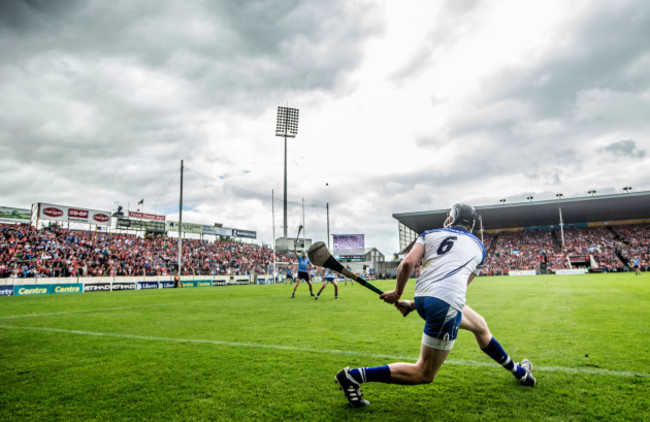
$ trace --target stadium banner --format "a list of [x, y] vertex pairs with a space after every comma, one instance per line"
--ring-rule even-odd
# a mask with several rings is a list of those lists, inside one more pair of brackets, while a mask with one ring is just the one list
[[171, 281], [161, 281], [160, 284], [160, 288], [173, 288], [175, 287], [175, 283], [172, 279]]
[[181, 280], [184, 288], [189, 287], [212, 287], [212, 280], [210, 279], [206, 279], [204, 280]]
[[510, 270], [509, 272], [509, 276], [532, 276], [536, 275], [536, 271], [534, 270]]
[[167, 216], [154, 214], [140, 212], [136, 211], [130, 211], [129, 210], [128, 215], [129, 218], [142, 219], [160, 221], [165, 221], [166, 217]]
[[0, 206], [0, 222], [23, 223], [29, 223], [31, 220], [31, 211], [28, 209], [17, 208]]
[[221, 227], [216, 227], [207, 225], [203, 225], [203, 230], [202, 234], [206, 235], [223, 236], [231, 237], [233, 234], [233, 229], [229, 228]]
[[[192, 223], [188, 223], [182, 222], [182, 232], [184, 233], [203, 234], [203, 225], [199, 224]], [[168, 232], [178, 232], [178, 222], [166, 221], [166, 228]]]
[[363, 256], [365, 253], [365, 235], [361, 234], [333, 234], [333, 254], [335, 257], [340, 256], [344, 256], [348, 257], [355, 256]]
[[246, 230], [236, 229], [232, 229], [232, 236], [234, 237], [247, 238], [256, 239], [256, 231]]
[[556, 276], [557, 275], [576, 275], [585, 274], [589, 271], [585, 268], [580, 268], [582, 269], [559, 269], [555, 271]]
[[141, 281], [143, 282], [138, 282], [136, 286], [136, 290], [157, 289], [161, 288], [160, 287], [159, 282]]
[[153, 232], [154, 233], [165, 233], [166, 227], [164, 222], [154, 221], [147, 221], [137, 220], [123, 219], [121, 218], [117, 220], [116, 227], [119, 228], [136, 230]]
[[266, 275], [258, 275], [256, 278], [256, 284], [261, 285], [269, 284], [273, 284], [273, 276], [270, 274]]
[[73, 283], [75, 284], [54, 284], [32, 285], [14, 285], [14, 295], [27, 295], [50, 294], [75, 293], [83, 293], [83, 284]]
[[111, 284], [109, 283], [84, 283], [84, 292], [88, 292], [107, 291], [111, 291]]
[[45, 203], [38, 203], [39, 217], [41, 219], [46, 220], [83, 223], [106, 226], [109, 226], [111, 221], [111, 213], [107, 211], [96, 210], [77, 207], [73, 207], [57, 205]]
[[112, 291], [127, 290], [136, 290], [136, 284], [137, 283], [134, 282], [130, 283], [112, 283], [111, 286]]
[[212, 286], [225, 286], [227, 285], [230, 278], [229, 276], [215, 276], [213, 277]]
[[67, 293], [83, 293], [83, 284], [77, 283], [73, 284], [51, 285], [52, 287], [52, 293], [56, 294]]
[[207, 235], [214, 235], [214, 236], [218, 235], [216, 229], [218, 228], [211, 226], [207, 225], [203, 225], [202, 228], [202, 234]]
[[216, 228], [217, 234], [220, 236], [224, 236], [229, 237], [233, 236], [233, 228], [221, 227], [220, 228]]
[[336, 258], [340, 260], [349, 261], [364, 261], [365, 259], [365, 255], [336, 255]]
[[0, 287], [0, 296], [12, 296], [14, 293], [14, 286], [12, 285], [3, 285], [1, 286]]
[[233, 284], [240, 285], [246, 285], [251, 284], [250, 276], [243, 275], [241, 276], [233, 276], [232, 280]]

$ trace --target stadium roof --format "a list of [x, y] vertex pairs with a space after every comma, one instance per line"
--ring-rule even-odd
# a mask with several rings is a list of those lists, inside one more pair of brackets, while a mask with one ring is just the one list
[[[564, 224], [576, 224], [617, 222], [650, 218], [650, 192], [638, 192], [575, 198], [567, 198], [555, 200], [536, 201], [497, 205], [477, 206], [476, 208], [481, 217], [484, 229], [488, 230], [559, 225], [560, 208]], [[442, 227], [448, 213], [449, 209], [392, 214], [395, 219], [417, 233], [421, 233], [426, 230]]]

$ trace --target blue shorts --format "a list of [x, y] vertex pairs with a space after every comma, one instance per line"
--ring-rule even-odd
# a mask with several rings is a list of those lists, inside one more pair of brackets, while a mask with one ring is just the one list
[[443, 300], [433, 297], [415, 297], [415, 304], [417, 312], [425, 321], [424, 334], [423, 332], [422, 343], [431, 348], [442, 350], [451, 350], [457, 336], [459, 327], [462, 317], [462, 313], [451, 306]]

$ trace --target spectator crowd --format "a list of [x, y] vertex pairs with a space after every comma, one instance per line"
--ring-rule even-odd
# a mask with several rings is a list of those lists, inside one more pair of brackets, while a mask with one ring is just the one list
[[[0, 224], [0, 279], [12, 276], [21, 278], [34, 277], [172, 275], [177, 273], [178, 239], [163, 237], [145, 238], [130, 234], [81, 231], [52, 227], [38, 230], [28, 225], [12, 224]], [[599, 271], [622, 271], [629, 267], [635, 259], [639, 259], [641, 268], [645, 271], [650, 270], [650, 223], [604, 227], [567, 228], [563, 230], [503, 231], [494, 234], [484, 233], [483, 240], [488, 253], [483, 270], [484, 275], [504, 275], [514, 270], [529, 270], [554, 272], [559, 269], [586, 267]], [[182, 271], [184, 275], [241, 275], [270, 273], [273, 262], [273, 251], [268, 247], [229, 241], [211, 241], [185, 238], [182, 243]], [[293, 262], [295, 257], [284, 254], [276, 254], [276, 262]]]
[[505, 231], [484, 237], [484, 244], [488, 252], [483, 273], [489, 275], [503, 275], [514, 270], [533, 270], [538, 271], [544, 268], [550, 273], [557, 270], [581, 267], [603, 272], [622, 271], [630, 267], [635, 259], [639, 259], [641, 268], [646, 271], [650, 270], [650, 224], [635, 224], [604, 227], [572, 227], [561, 230]]
[[[38, 230], [28, 225], [0, 224], [0, 277], [14, 276], [19, 277], [118, 276], [152, 275], [171, 275], [177, 273], [178, 251], [178, 239], [165, 237], [145, 238], [130, 234], [110, 233], [70, 230], [61, 228], [46, 228]], [[247, 275], [253, 272], [258, 274], [269, 272], [273, 262], [273, 251], [267, 247], [250, 244], [192, 239], [182, 239], [182, 273], [200, 275]], [[284, 254], [276, 254], [276, 261], [290, 262], [292, 258]]]

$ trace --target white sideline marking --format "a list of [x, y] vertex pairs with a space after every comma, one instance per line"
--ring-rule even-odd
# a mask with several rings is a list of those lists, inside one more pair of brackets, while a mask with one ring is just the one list
[[146, 308], [163, 306], [186, 305], [194, 303], [203, 303], [208, 301], [196, 301], [194, 302], [181, 302], [163, 303], [144, 305], [140, 305], [117, 307], [87, 309], [72, 311], [66, 311], [43, 313], [24, 314], [4, 316], [0, 316], [0, 320], [3, 319], [28, 318], [35, 317], [50, 316], [65, 315], [81, 313], [90, 313], [110, 311], [116, 311]]
[[[233, 342], [213, 340], [172, 338], [112, 333], [90, 332], [86, 331], [41, 327], [15, 326], [0, 325], [1, 329], [29, 330], [91, 336], [119, 338], [149, 341], [159, 341], [181, 343], [208, 344], [235, 347], [245, 347], [277, 350], [327, 354], [333, 354], [368, 357], [380, 359], [389, 359], [395, 361], [416, 361], [418, 357], [411, 357], [366, 353], [355, 351], [310, 349], [300, 347]], [[534, 371], [560, 372], [576, 374], [597, 375], [606, 375], [622, 377], [648, 377], [650, 374], [625, 371], [616, 371], [600, 368], [575, 368], [551, 366], [547, 367], [534, 366]], [[496, 363], [457, 360], [449, 359], [446, 363], [457, 365], [487, 367], [497, 367]]]
[[[116, 307], [101, 308], [77, 310], [73, 311], [66, 311], [43, 313], [22, 314], [18, 315], [0, 316], [0, 320], [5, 319], [28, 318], [33, 317], [50, 316], [65, 315], [81, 313], [90, 313], [110, 311], [116, 311], [155, 307], [199, 304], [214, 303], [225, 300], [228, 300], [232, 298], [221, 298], [223, 299], [202, 300], [186, 302], [177, 302], [159, 303], [143, 305], [139, 305]], [[285, 296], [285, 294], [276, 294], [266, 296]]]

